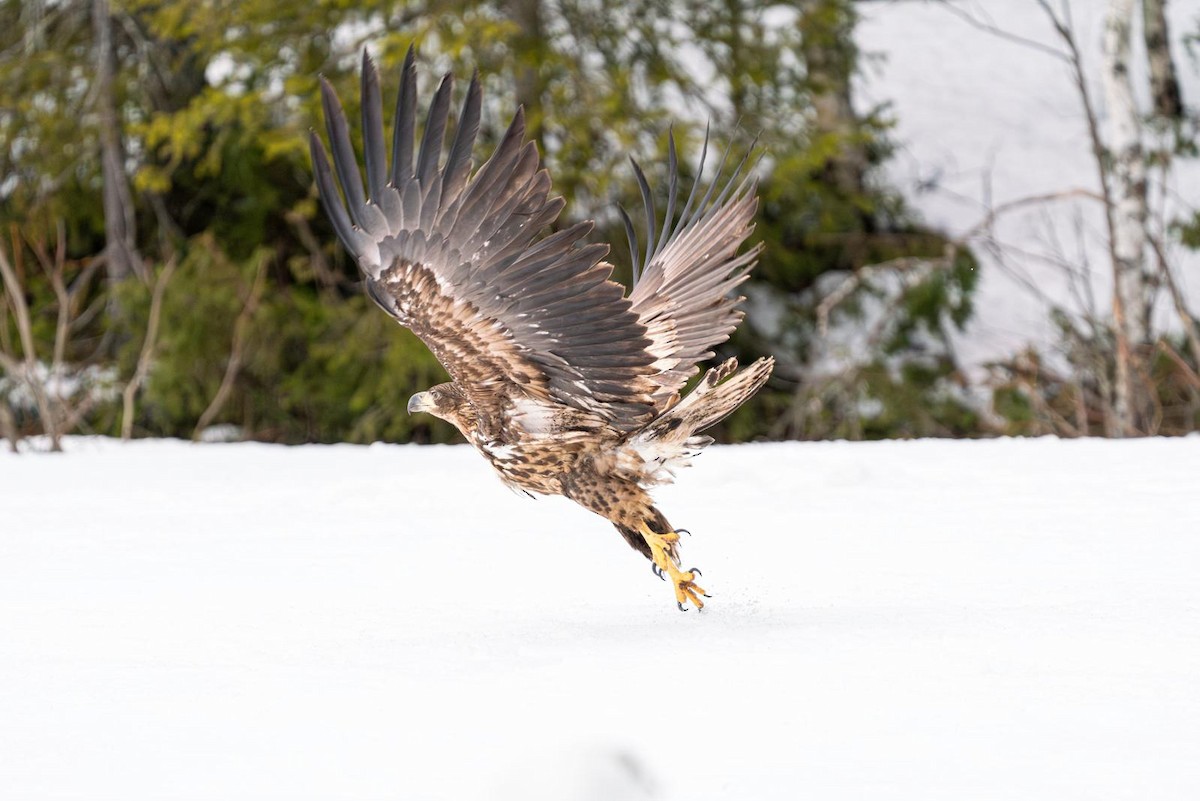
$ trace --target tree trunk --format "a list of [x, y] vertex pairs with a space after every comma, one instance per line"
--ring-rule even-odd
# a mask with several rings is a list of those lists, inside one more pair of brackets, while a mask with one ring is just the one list
[[1147, 385], [1140, 374], [1140, 353], [1150, 341], [1149, 316], [1152, 298], [1146, 268], [1147, 181], [1145, 160], [1141, 142], [1140, 121], [1134, 99], [1130, 72], [1131, 30], [1136, 0], [1111, 0], [1105, 29], [1103, 80], [1108, 109], [1113, 215], [1111, 250], [1114, 276], [1113, 301], [1117, 354], [1115, 411], [1119, 436], [1133, 435], [1147, 430], [1149, 398]]
[[1170, 40], [1166, 14], [1167, 0], [1143, 0], [1144, 35], [1148, 58], [1152, 101], [1155, 116], [1169, 120], [1180, 120], [1182, 116], [1182, 101], [1174, 63], [1170, 51]]
[[512, 44], [516, 51], [522, 54], [525, 65], [517, 67], [516, 82], [517, 101], [524, 106], [530, 138], [537, 143], [540, 151], [544, 154], [544, 115], [542, 105], [544, 82], [536, 66], [541, 59], [535, 55], [545, 46], [542, 29], [541, 0], [506, 0], [504, 7], [508, 17], [518, 27], [520, 32]]
[[865, 175], [868, 167], [866, 150], [853, 137], [860, 126], [852, 105], [851, 84], [855, 61], [852, 34], [855, 18], [853, 7], [844, 0], [809, 0], [801, 6], [802, 53], [815, 117], [816, 133], [836, 135], [841, 143], [837, 153], [829, 157], [825, 165], [825, 177], [847, 197], [856, 197], [865, 193]]
[[133, 202], [124, 169], [124, 153], [119, 120], [116, 107], [114, 72], [115, 56], [112, 40], [112, 24], [107, 0], [92, 0], [92, 17], [95, 42], [95, 93], [99, 120], [103, 190], [102, 196], [106, 241], [105, 253], [107, 272], [110, 284], [125, 278], [131, 274], [143, 275], [143, 266], [136, 251], [135, 240], [136, 225]]
[[23, 47], [26, 55], [32, 55], [45, 47], [44, 25], [45, 7], [45, 0], [28, 0], [19, 5], [18, 26], [23, 32]]

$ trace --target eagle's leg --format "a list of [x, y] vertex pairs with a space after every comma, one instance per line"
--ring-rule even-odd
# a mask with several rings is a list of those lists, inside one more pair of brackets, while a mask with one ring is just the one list
[[654, 507], [649, 495], [636, 482], [610, 475], [579, 472], [562, 478], [563, 494], [588, 509], [603, 516], [613, 524], [628, 544], [651, 561], [656, 575], [672, 583], [680, 610], [689, 602], [699, 609], [704, 607], [701, 597], [708, 597], [694, 580], [700, 571], [680, 569], [679, 546], [681, 530], [674, 529], [660, 511]]
[[654, 532], [647, 523], [643, 522], [639, 531], [650, 551], [650, 558], [659, 572], [668, 575], [674, 588], [679, 608], [684, 610], [684, 604], [690, 602], [699, 610], [705, 605], [699, 596], [707, 597], [704, 590], [693, 581], [698, 573], [695, 569], [681, 570], [677, 546], [680, 536], [675, 530], [662, 533]]

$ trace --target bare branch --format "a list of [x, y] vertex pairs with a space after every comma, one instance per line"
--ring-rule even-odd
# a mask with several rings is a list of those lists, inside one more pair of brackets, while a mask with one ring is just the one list
[[1192, 352], [1192, 357], [1200, 365], [1200, 326], [1195, 318], [1187, 308], [1186, 301], [1174, 277], [1173, 271], [1166, 257], [1162, 243], [1157, 237], [1150, 237], [1149, 240], [1156, 257], [1161, 278], [1168, 290], [1180, 320]]
[[1078, 198], [1089, 199], [1104, 202], [1105, 198], [1093, 191], [1081, 188], [1072, 188], [1065, 190], [1038, 194], [1012, 200], [989, 209], [983, 218], [958, 238], [957, 242], [964, 243], [992, 227], [999, 218], [1011, 212], [1020, 210], [1030, 206], [1042, 205], [1063, 200]]
[[55, 413], [52, 408], [43, 383], [37, 377], [37, 357], [29, 311], [24, 296], [24, 290], [4, 250], [0, 246], [0, 273], [10, 306], [14, 312], [25, 361], [21, 365], [6, 355], [4, 361], [5, 370], [19, 378], [30, 390], [34, 397], [44, 429], [51, 442], [51, 450], [61, 451], [60, 433]]
[[148, 374], [155, 350], [165, 289], [177, 266], [177, 259], [172, 255], [159, 275], [155, 277], [146, 331], [134, 374], [123, 390], [123, 400], [121, 436], [124, 441], [132, 437], [135, 398]]
[[21, 437], [17, 428], [14, 417], [6, 399], [0, 397], [0, 432], [8, 442], [11, 453], [19, 453], [19, 444]]
[[53, 257], [46, 251], [44, 243], [40, 241], [27, 240], [45, 274], [50, 282], [56, 298], [57, 313], [51, 370], [51, 375], [59, 375], [64, 363], [66, 346], [69, 338], [71, 304], [64, 277], [66, 252], [65, 227], [60, 219], [57, 228], [57, 244]]
[[0, 271], [7, 294], [9, 304], [15, 316], [23, 354], [26, 359], [31, 361], [36, 358], [30, 315], [24, 296], [24, 290], [3, 248], [0, 248]]
[[818, 331], [823, 336], [827, 335], [829, 318], [833, 309], [848, 298], [856, 289], [876, 274], [891, 271], [907, 271], [927, 266], [944, 269], [952, 261], [953, 253], [939, 258], [902, 257], [875, 264], [866, 265], [853, 272], [835, 289], [823, 298], [817, 308]]
[[1164, 352], [1168, 357], [1178, 368], [1190, 385], [1195, 389], [1200, 390], [1200, 374], [1187, 363], [1174, 347], [1164, 338], [1160, 338], [1157, 343], [1158, 348]]
[[247, 329], [259, 302], [265, 284], [267, 257], [263, 256], [259, 259], [254, 279], [244, 305], [234, 325], [230, 357], [221, 383], [215, 396], [200, 417], [193, 431], [192, 440], [198, 440], [202, 433], [221, 411], [231, 392], [242, 362]]
[[950, 13], [966, 22], [971, 26], [989, 33], [1001, 38], [1024, 46], [1065, 62], [1070, 63], [1070, 55], [1036, 40], [1019, 35], [998, 27], [990, 20], [982, 20], [947, 0], [936, 0], [936, 4], [940, 6]]
[[337, 276], [330, 268], [319, 241], [311, 228], [307, 219], [301, 214], [293, 210], [285, 213], [285, 220], [294, 228], [301, 243], [308, 252], [310, 257], [310, 263], [319, 282], [326, 288], [332, 288], [337, 286], [338, 282]]

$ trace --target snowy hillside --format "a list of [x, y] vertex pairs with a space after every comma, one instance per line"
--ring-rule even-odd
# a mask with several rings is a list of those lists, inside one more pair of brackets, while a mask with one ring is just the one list
[[[888, 166], [888, 177], [929, 223], [958, 237], [981, 222], [990, 208], [1036, 196], [1099, 188], [1078, 93], [1066, 64], [1044, 51], [979, 28], [937, 3], [920, 0], [894, 0], [886, 3], [862, 3], [856, 39], [865, 53], [882, 57], [860, 83], [859, 102], [865, 108], [888, 102], [897, 124], [893, 137], [900, 149]], [[1046, 345], [1054, 339], [1042, 295], [1078, 314], [1088, 302], [1083, 280], [1073, 290], [1058, 262], [1065, 261], [1087, 272], [1099, 312], [1106, 312], [1111, 285], [1106, 259], [1102, 206], [1092, 200], [1067, 199], [1024, 207], [998, 219], [996, 231], [1016, 274], [999, 269], [995, 259], [982, 251], [983, 269], [972, 323], [956, 344], [967, 365], [1010, 354], [1030, 342]], [[1046, 15], [1034, 0], [959, 0], [954, 6], [964, 15], [1051, 50], [1063, 49]], [[1075, 0], [1069, 6], [1102, 127], [1108, 123], [1100, 81], [1101, 43], [1107, 2]], [[1200, 0], [1174, 0], [1168, 4], [1173, 45], [1183, 96], [1192, 105], [1200, 98], [1200, 70], [1182, 42], [1200, 26]], [[1172, 215], [1200, 205], [1200, 161], [1178, 161], [1176, 173], [1164, 196]], [[1194, 304], [1200, 301], [1200, 253], [1172, 249], [1170, 255]], [[1163, 302], [1159, 321], [1172, 325], [1169, 304]], [[1144, 87], [1144, 75], [1135, 75], [1136, 84]]]
[[695, 532], [683, 551], [715, 597], [703, 613], [676, 611], [669, 590], [605, 522], [559, 499], [531, 501], [506, 491], [474, 453], [464, 447], [200, 445], [73, 439], [66, 455], [0, 456], [0, 799], [665, 799], [755, 801], [794, 799], [1195, 799], [1200, 782], [1200, 520], [1200, 438], [1174, 440], [821, 443], [713, 448], [659, 498], [670, 518]]

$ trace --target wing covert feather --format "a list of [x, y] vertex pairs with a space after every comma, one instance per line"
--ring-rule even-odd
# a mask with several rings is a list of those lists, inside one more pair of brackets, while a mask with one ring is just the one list
[[363, 271], [371, 297], [428, 345], [482, 415], [495, 414], [516, 393], [594, 413], [622, 431], [649, 420], [658, 386], [646, 330], [622, 286], [610, 280], [612, 266], [602, 261], [608, 247], [582, 243], [592, 225], [581, 223], [534, 241], [559, 215], [564, 201], [550, 197], [551, 183], [532, 142], [526, 142], [524, 115], [520, 109], [490, 158], [472, 176], [469, 159], [479, 130], [481, 92], [477, 74], [471, 82], [445, 165], [440, 165], [448, 119], [452, 80], [447, 74], [432, 99], [415, 163], [417, 98], [414, 59], [411, 48], [404, 63], [394, 122], [392, 169], [386, 185], [378, 79], [373, 62], [364, 55], [362, 87], [366, 188], [358, 168], [344, 111], [331, 86], [322, 81], [322, 98], [333, 155], [333, 171], [315, 131], [310, 142], [320, 197], [339, 236]]
[[678, 165], [673, 134], [669, 142], [669, 209], [656, 245], [653, 232], [656, 226], [649, 186], [640, 168], [635, 171], [647, 209], [648, 242], [643, 260], [628, 215], [624, 216], [637, 278], [629, 300], [651, 343], [649, 350], [656, 360], [654, 404], [661, 411], [674, 403], [688, 379], [698, 372], [697, 362], [713, 357], [712, 348], [727, 340], [745, 315], [738, 305], [745, 299], [731, 294], [747, 277], [761, 250], [761, 244], [739, 255], [738, 251], [753, 231], [753, 218], [757, 208], [756, 186], [749, 172], [742, 176], [748, 159], [743, 159], [714, 200], [713, 196], [730, 151], [724, 153], [714, 178], [698, 203], [694, 203], [703, 175], [709, 140], [706, 135], [696, 179], [677, 224], [671, 218], [678, 192]]

